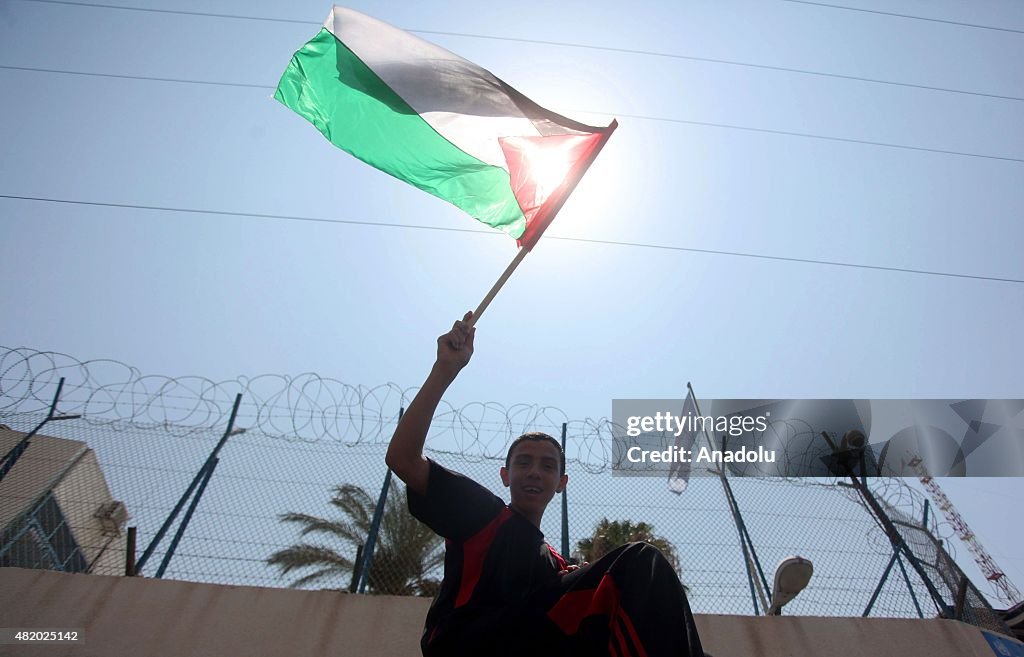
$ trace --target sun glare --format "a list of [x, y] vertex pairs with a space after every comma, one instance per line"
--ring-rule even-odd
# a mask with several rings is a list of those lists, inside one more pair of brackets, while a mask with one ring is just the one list
[[571, 144], [563, 144], [556, 147], [539, 147], [530, 144], [528, 158], [532, 179], [536, 181], [536, 198], [546, 199], [564, 180], [572, 164], [571, 158], [572, 154]]

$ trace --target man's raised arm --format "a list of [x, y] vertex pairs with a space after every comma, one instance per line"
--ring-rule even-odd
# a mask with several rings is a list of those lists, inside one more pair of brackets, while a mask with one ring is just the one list
[[456, 321], [451, 330], [438, 338], [437, 358], [426, 380], [403, 415], [389, 446], [386, 456], [386, 463], [396, 476], [403, 480], [409, 489], [421, 495], [426, 493], [429, 470], [429, 464], [421, 453], [434, 414], [443, 394], [472, 356], [475, 328], [468, 325], [473, 313], [468, 311], [461, 321]]

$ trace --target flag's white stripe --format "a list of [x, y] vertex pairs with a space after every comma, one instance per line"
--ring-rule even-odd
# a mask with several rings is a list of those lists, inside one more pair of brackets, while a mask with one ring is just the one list
[[489, 164], [508, 169], [497, 138], [508, 136], [539, 136], [535, 126], [518, 108], [504, 91], [497, 78], [484, 69], [446, 50], [383, 22], [349, 9], [335, 6], [324, 26], [343, 43], [436, 130], [463, 151]]

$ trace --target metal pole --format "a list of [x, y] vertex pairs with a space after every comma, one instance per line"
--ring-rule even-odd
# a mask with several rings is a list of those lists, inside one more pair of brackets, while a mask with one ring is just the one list
[[[751, 590], [751, 594], [754, 599], [754, 614], [759, 615], [757, 601], [755, 597], [755, 590], [766, 613], [768, 609], [768, 602], [754, 571], [755, 567], [760, 567], [755, 554], [750, 556], [755, 551], [747, 533], [734, 496], [727, 480], [723, 475], [721, 479], [734, 520], [736, 524], [743, 553], [745, 565]], [[765, 585], [765, 589], [769, 588]]]
[[924, 619], [924, 616], [911, 582], [902, 561], [899, 556], [899, 551], [896, 554], [896, 562], [899, 567], [920, 619]]
[[[768, 604], [760, 585], [756, 578], [744, 535], [744, 525], [725, 475], [725, 464], [723, 463], [719, 471], [719, 478], [737, 529], [750, 589], [754, 610], [754, 615], [760, 615], [757, 598], [759, 593], [766, 613], [768, 608]], [[702, 416], [698, 401], [690, 382], [687, 382], [688, 393], [693, 397], [694, 406], [697, 411], [698, 416]], [[717, 446], [707, 431], [706, 426], [702, 422], [702, 431], [706, 440], [713, 450]], [[753, 543], [749, 546], [753, 551]]]
[[867, 617], [870, 613], [890, 573], [892, 568], [895, 564], [899, 554], [894, 550], [887, 566], [867, 605], [862, 614], [862, 617]]
[[145, 550], [136, 564], [135, 575], [142, 575], [142, 569], [169, 528], [203, 477], [205, 472], [205, 463], [195, 476], [188, 487]]
[[[754, 615], [760, 615], [760, 611], [758, 605], [757, 597], [754, 584], [755, 578], [751, 568], [751, 564], [747, 549], [746, 541], [744, 539], [742, 533], [737, 526], [738, 535], [743, 555], [743, 561], [747, 574], [749, 587], [753, 605]], [[731, 499], [728, 499], [727, 493], [727, 502], [733, 515], [735, 522], [735, 511]]]
[[135, 571], [136, 543], [137, 533], [137, 529], [134, 525], [127, 529], [126, 550], [125, 576], [135, 576]]
[[736, 510], [737, 517], [743, 533], [750, 548], [751, 555], [765, 591], [767, 592], [767, 599], [771, 599], [772, 593], [764, 572], [763, 568], [760, 562], [752, 539], [746, 526], [734, 495], [731, 490], [731, 484], [729, 488]]
[[56, 407], [60, 397], [65, 380], [63, 376], [59, 381], [56, 393], [50, 407], [46, 418], [38, 425], [27, 434], [10, 450], [6, 453], [0, 463], [0, 482], [4, 478], [21, 456], [27, 449], [30, 443], [30, 439], [36, 435], [42, 428], [46, 424], [52, 420], [78, 419], [81, 415], [56, 416]]
[[[561, 495], [562, 511], [562, 528], [561, 553], [563, 557], [569, 558], [569, 529], [567, 499], [567, 492], [564, 488]], [[566, 453], [567, 433], [567, 423], [563, 422], [562, 427], [561, 442], [562, 446], [563, 458]]]
[[[853, 472], [846, 460], [840, 461], [847, 470], [847, 474], [881, 525], [895, 550], [902, 552], [921, 579], [927, 589], [940, 616], [944, 618], [949, 617], [943, 599], [913, 553], [907, 545], [898, 531], [867, 487]], [[899, 565], [902, 571], [903, 566], [900, 561]]]
[[217, 458], [217, 454], [233, 431], [234, 424], [242, 397], [239, 392], [236, 397], [227, 427], [222, 437], [210, 454], [172, 511], [146, 549], [136, 565], [135, 574], [142, 575], [142, 569], [163, 537], [180, 512], [185, 503], [203, 478], [206, 470], [212, 461]]
[[362, 564], [364, 548], [364, 544], [360, 544], [357, 548], [357, 552], [353, 567], [353, 572], [348, 591], [350, 593], [356, 593], [362, 569]]
[[968, 580], [966, 576], [962, 576], [960, 581], [958, 587], [954, 612], [954, 618], [957, 620], [963, 620], [963, 614], [965, 606], [967, 589], [968, 589]]
[[173, 556], [177, 546], [185, 531], [209, 481], [219, 461], [219, 458], [214, 458], [205, 472], [198, 489], [189, 506], [167, 550], [155, 575], [158, 579], [162, 577]]
[[364, 593], [368, 582], [370, 568], [372, 564], [376, 540], [383, 514], [390, 486], [392, 472], [389, 468], [386, 473], [384, 481], [374, 514], [366, 543], [363, 566], [360, 578], [359, 593]]
[[[376, 540], [383, 515], [390, 486], [392, 471], [388, 467], [371, 523], [363, 557], [363, 562], [360, 575], [358, 593], [364, 593], [367, 585], [370, 569], [372, 563]], [[398, 421], [400, 422], [404, 413], [404, 406], [399, 411]]]

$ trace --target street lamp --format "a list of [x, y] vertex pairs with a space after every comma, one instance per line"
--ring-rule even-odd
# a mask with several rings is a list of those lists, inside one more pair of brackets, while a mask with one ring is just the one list
[[792, 556], [782, 560], [775, 570], [771, 601], [766, 615], [781, 615], [781, 608], [798, 595], [807, 585], [813, 573], [813, 565], [810, 560], [797, 556]]

